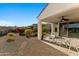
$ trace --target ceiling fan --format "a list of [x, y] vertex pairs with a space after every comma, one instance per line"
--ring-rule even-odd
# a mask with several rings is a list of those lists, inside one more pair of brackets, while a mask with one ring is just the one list
[[67, 21], [68, 21], [70, 20], [64, 17], [63, 15], [60, 22]]

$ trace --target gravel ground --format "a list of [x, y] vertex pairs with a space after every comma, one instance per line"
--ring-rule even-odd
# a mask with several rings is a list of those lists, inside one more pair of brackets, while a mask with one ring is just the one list
[[67, 55], [57, 50], [56, 49], [49, 46], [38, 40], [37, 39], [36, 37], [28, 38], [27, 38], [23, 36], [19, 36], [17, 33], [16, 38], [16, 40], [12, 42], [7, 42], [6, 39], [7, 41], [6, 36], [0, 38], [0, 55], [11, 56], [11, 55], [14, 56], [67, 56]]
[[0, 55], [17, 55], [18, 51], [18, 49], [25, 40], [26, 42], [26, 38], [24, 37], [22, 37], [17, 34], [16, 37], [15, 41], [9, 42], [7, 42], [7, 40], [6, 36], [0, 38]]

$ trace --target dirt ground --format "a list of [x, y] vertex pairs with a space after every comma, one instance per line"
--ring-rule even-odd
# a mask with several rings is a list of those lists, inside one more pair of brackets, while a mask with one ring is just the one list
[[2, 37], [0, 37], [0, 55], [3, 56], [3, 55], [6, 56], [67, 56], [67, 55], [61, 52], [56, 49], [49, 46], [42, 42], [37, 39], [37, 37], [26, 38], [25, 36], [19, 36], [17, 33], [16, 38], [16, 40], [12, 42], [7, 42], [6, 39], [7, 41], [6, 36]]

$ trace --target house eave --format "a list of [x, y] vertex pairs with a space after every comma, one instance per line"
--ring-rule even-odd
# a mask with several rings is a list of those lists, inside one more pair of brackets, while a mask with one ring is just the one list
[[46, 4], [46, 5], [38, 15], [37, 18], [41, 15], [41, 13], [45, 10], [49, 3]]

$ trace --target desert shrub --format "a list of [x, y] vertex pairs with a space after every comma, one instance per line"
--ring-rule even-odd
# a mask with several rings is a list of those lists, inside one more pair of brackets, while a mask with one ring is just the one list
[[7, 36], [7, 41], [10, 42], [15, 40], [15, 36], [14, 33], [8, 33]]
[[31, 29], [26, 29], [25, 32], [26, 37], [30, 37], [33, 32], [33, 30]]
[[20, 36], [24, 36], [25, 35], [24, 31], [26, 30], [24, 29], [20, 29], [19, 34]]
[[9, 29], [8, 33], [12, 32], [15, 33], [16, 33], [16, 29]]

